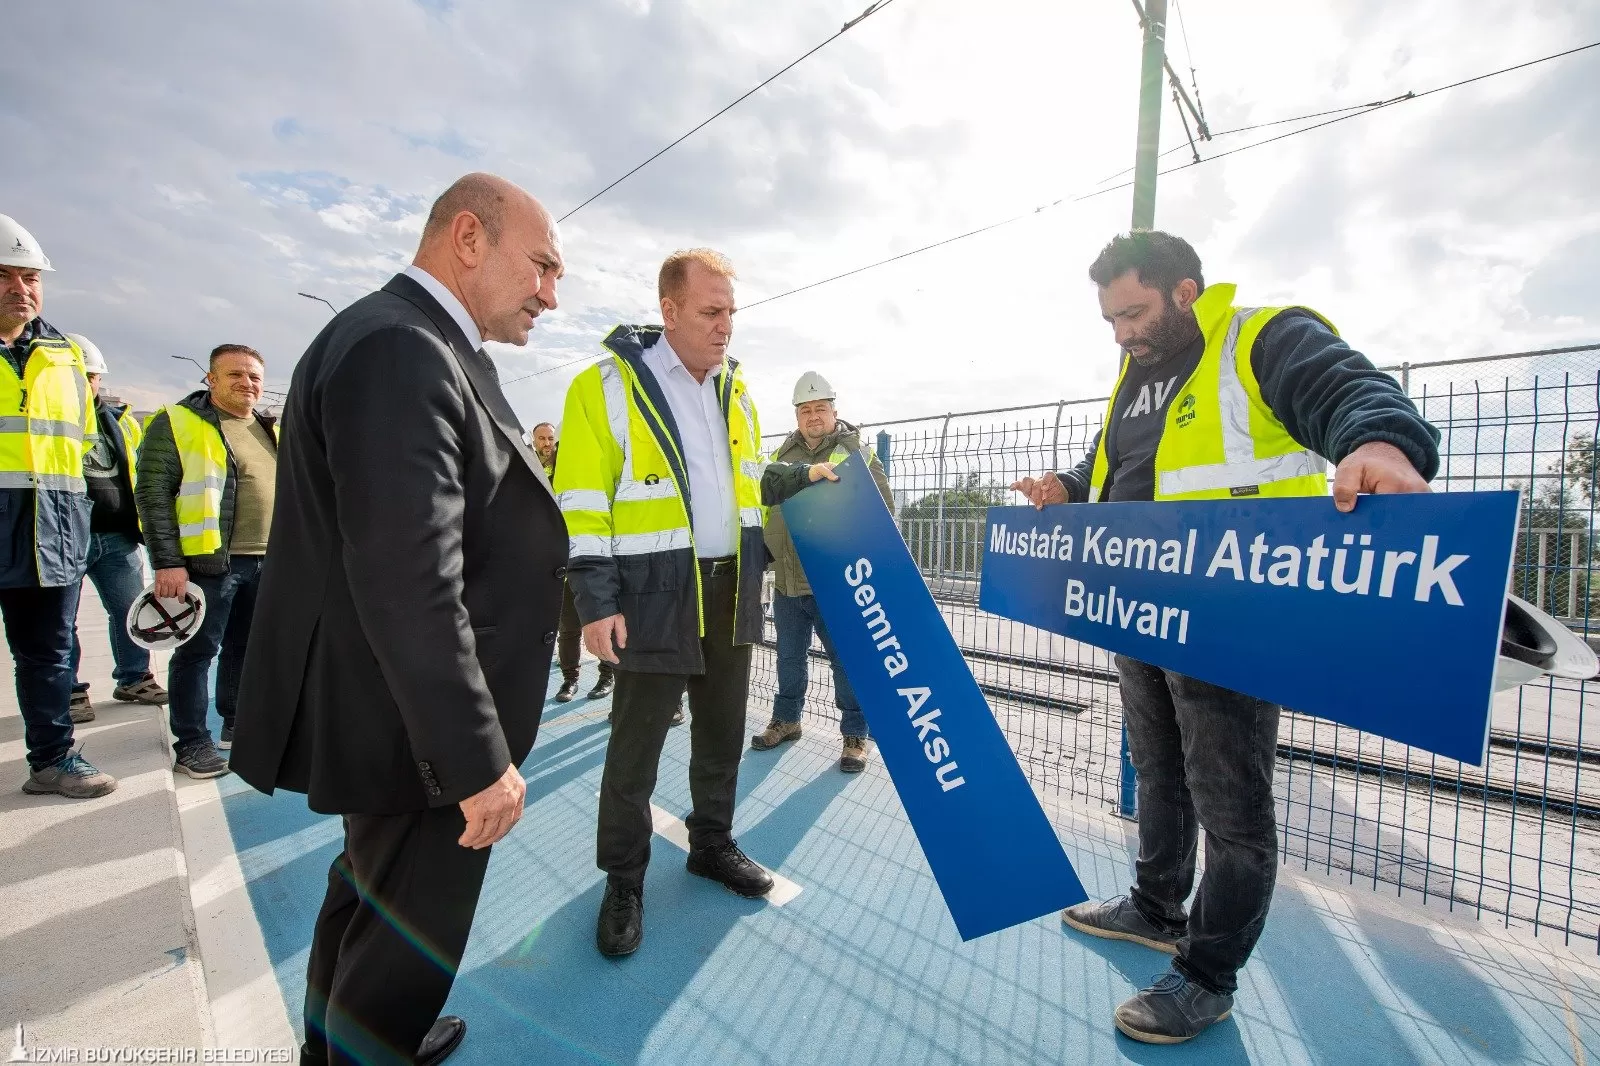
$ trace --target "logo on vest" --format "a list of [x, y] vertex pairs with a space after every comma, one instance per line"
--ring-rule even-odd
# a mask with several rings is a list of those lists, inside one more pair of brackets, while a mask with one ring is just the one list
[[1193, 393], [1188, 393], [1179, 404], [1179, 413], [1176, 419], [1177, 428], [1184, 428], [1196, 418], [1196, 399]]
[[659, 483], [660, 477], [658, 474], [653, 473], [645, 475], [644, 484], [649, 485], [655, 485]]

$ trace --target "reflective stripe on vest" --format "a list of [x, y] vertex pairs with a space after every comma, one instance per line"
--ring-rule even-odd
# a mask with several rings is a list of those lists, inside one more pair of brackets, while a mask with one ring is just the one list
[[96, 436], [94, 414], [79, 350], [71, 341], [56, 337], [38, 337], [30, 344], [20, 380], [9, 360], [0, 359], [0, 488], [22, 488], [84, 493], [88, 490], [82, 475], [86, 438]]
[[[1254, 344], [1264, 325], [1286, 308], [1237, 308], [1230, 305], [1235, 286], [1221, 283], [1207, 288], [1194, 308], [1207, 340], [1200, 364], [1185, 384], [1173, 391], [1155, 461], [1155, 500], [1226, 498], [1241, 496], [1302, 496], [1327, 494], [1326, 461], [1294, 440], [1263, 399], [1250, 361]], [[1091, 473], [1090, 500], [1100, 501], [1108, 476], [1107, 443], [1103, 432]], [[1104, 426], [1111, 428], [1129, 363], [1127, 356], [1107, 408]]]
[[220, 429], [184, 405], [173, 404], [166, 408], [182, 468], [182, 477], [175, 503], [181, 550], [186, 557], [211, 555], [222, 547], [221, 524], [222, 499], [226, 483], [228, 454]]

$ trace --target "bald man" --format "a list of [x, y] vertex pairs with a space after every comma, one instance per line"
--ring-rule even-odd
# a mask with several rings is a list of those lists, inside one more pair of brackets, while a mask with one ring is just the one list
[[517, 767], [532, 748], [541, 715], [567, 560], [567, 533], [549, 481], [503, 394], [484, 341], [524, 345], [537, 315], [554, 307], [563, 264], [556, 225], [544, 208], [520, 188], [491, 175], [469, 174], [434, 203], [412, 266], [335, 317], [312, 343], [294, 371], [285, 417], [275, 514], [238, 704], [232, 767], [252, 787], [305, 792], [312, 810], [344, 815], [344, 851], [333, 861], [309, 956], [302, 1063], [439, 1063], [461, 1043], [466, 1023], [440, 1015], [464, 951], [492, 844], [506, 836], [523, 812], [524, 783]]

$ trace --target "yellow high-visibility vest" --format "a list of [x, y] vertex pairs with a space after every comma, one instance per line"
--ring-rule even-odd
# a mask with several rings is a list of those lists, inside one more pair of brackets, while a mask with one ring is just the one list
[[[182, 477], [175, 503], [181, 550], [186, 557], [202, 556], [214, 553], [222, 547], [221, 524], [222, 500], [228, 474], [229, 452], [219, 427], [180, 403], [165, 407], [182, 467]], [[274, 440], [278, 440], [278, 427], [273, 425]]]
[[[1193, 307], [1205, 340], [1204, 354], [1189, 380], [1173, 392], [1155, 459], [1155, 500], [1220, 499], [1251, 496], [1280, 497], [1327, 495], [1327, 460], [1295, 441], [1264, 399], [1251, 362], [1252, 349], [1263, 327], [1287, 307], [1243, 308], [1234, 306], [1235, 285], [1215, 284], [1207, 287]], [[1091, 472], [1090, 501], [1101, 500], [1108, 474], [1106, 432], [1102, 432]], [[1130, 360], [1126, 355], [1107, 407], [1104, 425], [1110, 429]]]
[[[694, 548], [692, 522], [680, 479], [686, 480], [686, 466], [660, 412], [645, 393], [631, 364], [614, 354], [582, 372], [568, 389], [555, 487], [569, 532], [569, 557], [633, 558]], [[765, 466], [761, 456], [759, 422], [740, 370], [733, 363], [720, 374], [719, 402], [726, 415], [740, 531], [736, 552], [741, 570], [748, 565], [764, 567], [764, 558], [750, 562], [743, 557], [746, 539], [758, 544], [767, 511], [761, 504], [760, 482]], [[704, 608], [698, 568], [693, 569], [702, 637], [704, 633]]]
[[86, 448], [97, 436], [97, 422], [79, 347], [70, 340], [42, 329], [29, 345], [20, 379], [9, 359], [0, 358], [0, 489], [34, 490], [39, 494], [35, 504], [34, 550], [38, 582], [43, 587], [60, 587], [80, 580], [87, 555], [89, 505], [83, 467]]

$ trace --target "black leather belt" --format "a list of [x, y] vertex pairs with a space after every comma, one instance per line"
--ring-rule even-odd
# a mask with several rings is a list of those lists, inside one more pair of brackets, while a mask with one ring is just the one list
[[712, 576], [719, 576], [737, 573], [737, 556], [726, 556], [715, 558], [701, 558], [697, 561], [703, 573]]

